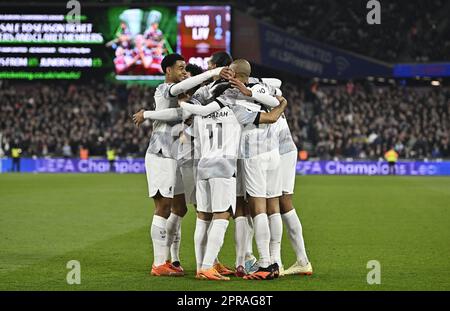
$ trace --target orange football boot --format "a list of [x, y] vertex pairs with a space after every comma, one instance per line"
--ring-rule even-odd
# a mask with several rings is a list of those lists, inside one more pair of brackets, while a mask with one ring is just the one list
[[158, 266], [152, 265], [151, 275], [156, 276], [174, 276], [172, 277], [184, 276], [184, 272], [181, 272], [174, 267], [170, 262], [165, 262], [167, 263]]
[[179, 261], [175, 261], [170, 264], [172, 264], [172, 268], [179, 272], [185, 273], [184, 272], [184, 270]]
[[243, 277], [244, 279], [249, 280], [270, 280], [274, 279], [274, 272], [271, 266], [267, 267], [269, 268], [264, 268], [260, 267], [257, 271], [251, 274], [249, 274]]
[[234, 271], [226, 266], [219, 262], [218, 262], [212, 267], [214, 267], [216, 271], [222, 275], [234, 275]]
[[208, 280], [225, 281], [229, 281], [230, 279], [231, 278], [221, 275], [213, 266], [212, 268], [205, 270], [201, 270], [197, 273], [196, 278], [199, 279]]

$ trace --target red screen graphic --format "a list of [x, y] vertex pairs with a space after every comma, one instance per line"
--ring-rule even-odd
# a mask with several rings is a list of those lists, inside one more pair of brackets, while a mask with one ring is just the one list
[[231, 16], [231, 10], [229, 6], [180, 6], [177, 13], [178, 23], [178, 40], [177, 44], [179, 53], [185, 57], [186, 61], [200, 66], [205, 69], [207, 68], [207, 60], [214, 52], [221, 51], [225, 51], [230, 52], [230, 48], [231, 36], [230, 32]]

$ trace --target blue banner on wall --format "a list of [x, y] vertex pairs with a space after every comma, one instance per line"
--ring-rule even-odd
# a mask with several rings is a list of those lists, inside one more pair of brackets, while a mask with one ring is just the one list
[[433, 63], [431, 64], [398, 64], [394, 66], [393, 73], [394, 77], [403, 77], [407, 78], [414, 77], [450, 77], [450, 63]]
[[[306, 175], [388, 175], [388, 166], [386, 162], [366, 161], [306, 161], [297, 163], [297, 174]], [[56, 159], [30, 159], [26, 158], [21, 160], [21, 172], [32, 173], [106, 173], [110, 172], [110, 165], [108, 161], [104, 159], [91, 159], [87, 160], [58, 158]], [[415, 161], [411, 162], [398, 162], [396, 166], [396, 171], [397, 175], [410, 176], [450, 176], [450, 161], [440, 162], [430, 162]], [[114, 165], [114, 171], [117, 173], [145, 173], [145, 166], [144, 159], [125, 159], [116, 161]], [[12, 168], [12, 163], [11, 159], [0, 159], [0, 173], [10, 172]]]
[[360, 78], [370, 76], [374, 76], [387, 77], [392, 76], [392, 66], [388, 64], [356, 54], [348, 52], [311, 40], [289, 34], [278, 28], [260, 22], [259, 27], [260, 36], [261, 62], [263, 65], [308, 77], [314, 77], [342, 79]]
[[[106, 173], [111, 171], [110, 164], [106, 159], [90, 159], [86, 160], [74, 159], [56, 158], [52, 159], [48, 158], [43, 158], [33, 159], [26, 158], [21, 159], [20, 168], [20, 172], [41, 173]], [[113, 166], [113, 171], [119, 173], [145, 173], [145, 166], [144, 159], [127, 159], [123, 160], [116, 160]], [[2, 159], [0, 162], [0, 173], [10, 172], [12, 169], [12, 159]]]

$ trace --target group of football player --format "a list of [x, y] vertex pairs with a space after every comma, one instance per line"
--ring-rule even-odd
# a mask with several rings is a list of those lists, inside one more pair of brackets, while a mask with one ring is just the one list
[[[196, 279], [229, 280], [229, 274], [249, 280], [270, 280], [280, 276], [297, 274], [311, 275], [313, 271], [305, 250], [301, 224], [292, 202], [297, 162], [297, 149], [293, 141], [284, 113], [287, 103], [280, 89], [282, 83], [278, 78], [251, 78], [251, 64], [243, 59], [234, 60], [225, 52], [216, 52], [209, 59], [207, 72], [192, 64], [186, 65], [184, 58], [178, 54], [168, 54], [160, 64], [165, 75], [165, 82], [158, 86], [154, 94], [155, 109], [147, 111], [141, 110], [132, 116], [137, 127], [147, 119], [153, 120], [153, 129], [145, 159], [149, 196], [154, 199], [155, 209], [150, 232], [154, 253], [151, 274], [155, 276], [183, 276], [185, 273], [180, 263], [179, 253], [181, 234], [181, 222], [187, 211], [186, 204], [194, 204], [197, 216], [194, 239], [197, 268]], [[231, 269], [222, 264], [218, 259], [230, 218], [235, 220], [235, 244], [236, 256], [235, 269]], [[297, 259], [293, 265], [285, 270], [281, 261], [281, 243], [284, 223]], [[258, 251], [258, 260], [253, 254], [253, 238]]]

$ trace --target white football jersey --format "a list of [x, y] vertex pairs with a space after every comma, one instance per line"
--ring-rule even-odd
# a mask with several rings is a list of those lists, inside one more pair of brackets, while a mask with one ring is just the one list
[[221, 95], [219, 100], [224, 106], [219, 110], [205, 117], [197, 116], [194, 119], [194, 131], [195, 158], [199, 159], [197, 172], [199, 179], [220, 178], [229, 178], [236, 175], [236, 164], [239, 153], [239, 149], [242, 126], [254, 122], [258, 114], [257, 112], [249, 110], [240, 105], [236, 105], [234, 99]]
[[[165, 157], [176, 159], [177, 150], [177, 146], [174, 145], [174, 141], [178, 138], [178, 133], [172, 128], [182, 120], [179, 121], [167, 122], [157, 120], [153, 121], [153, 129], [147, 153], [159, 154]], [[170, 87], [175, 84], [163, 83], [158, 86], [155, 92], [154, 98], [155, 102], [155, 111], [171, 108], [178, 108], [178, 96], [171, 96], [169, 92]]]
[[[239, 157], [244, 158], [249, 158], [272, 150], [278, 148], [278, 135], [274, 126], [266, 124], [258, 124], [254, 121], [259, 119], [259, 113], [266, 110], [252, 98], [243, 95], [239, 90], [225, 86], [229, 85], [227, 81], [218, 80], [200, 88], [196, 92], [191, 98], [190, 102], [196, 104], [205, 105], [213, 100], [215, 91], [221, 90], [218, 98], [232, 109], [241, 125], [244, 125], [240, 141]], [[254, 92], [268, 93], [272, 95], [276, 93], [276, 89], [266, 84], [251, 80], [258, 83], [248, 83], [247, 86]]]
[[232, 110], [228, 106], [223, 108], [205, 117], [197, 117], [195, 125], [198, 130], [198, 134], [199, 152], [198, 175], [200, 179], [205, 179], [221, 177], [228, 178], [232, 177], [235, 173], [236, 162], [238, 153], [239, 143], [239, 139], [241, 132], [241, 127]]
[[[240, 158], [249, 158], [278, 149], [279, 145], [279, 137], [277, 127], [275, 124], [263, 124], [254, 123], [250, 124], [247, 124], [243, 129], [241, 137], [240, 150]], [[256, 111], [261, 113], [266, 111], [264, 107], [252, 100], [244, 99], [246, 97], [236, 100], [236, 104], [244, 107], [249, 110]], [[252, 86], [252, 92], [259, 92], [273, 94], [274, 90], [275, 89], [265, 84], [260, 83]], [[259, 114], [256, 118], [259, 119]]]
[[284, 114], [282, 114], [282, 115], [275, 124], [276, 124], [278, 132], [279, 140], [279, 151], [280, 155], [288, 153], [292, 151], [296, 151], [298, 149], [297, 148], [292, 138], [292, 137], [286, 118]]
[[192, 131], [193, 126], [186, 126], [183, 122], [183, 128], [182, 133], [179, 138], [177, 142], [178, 142], [178, 149], [177, 158], [178, 166], [192, 166], [194, 158], [194, 139]]

